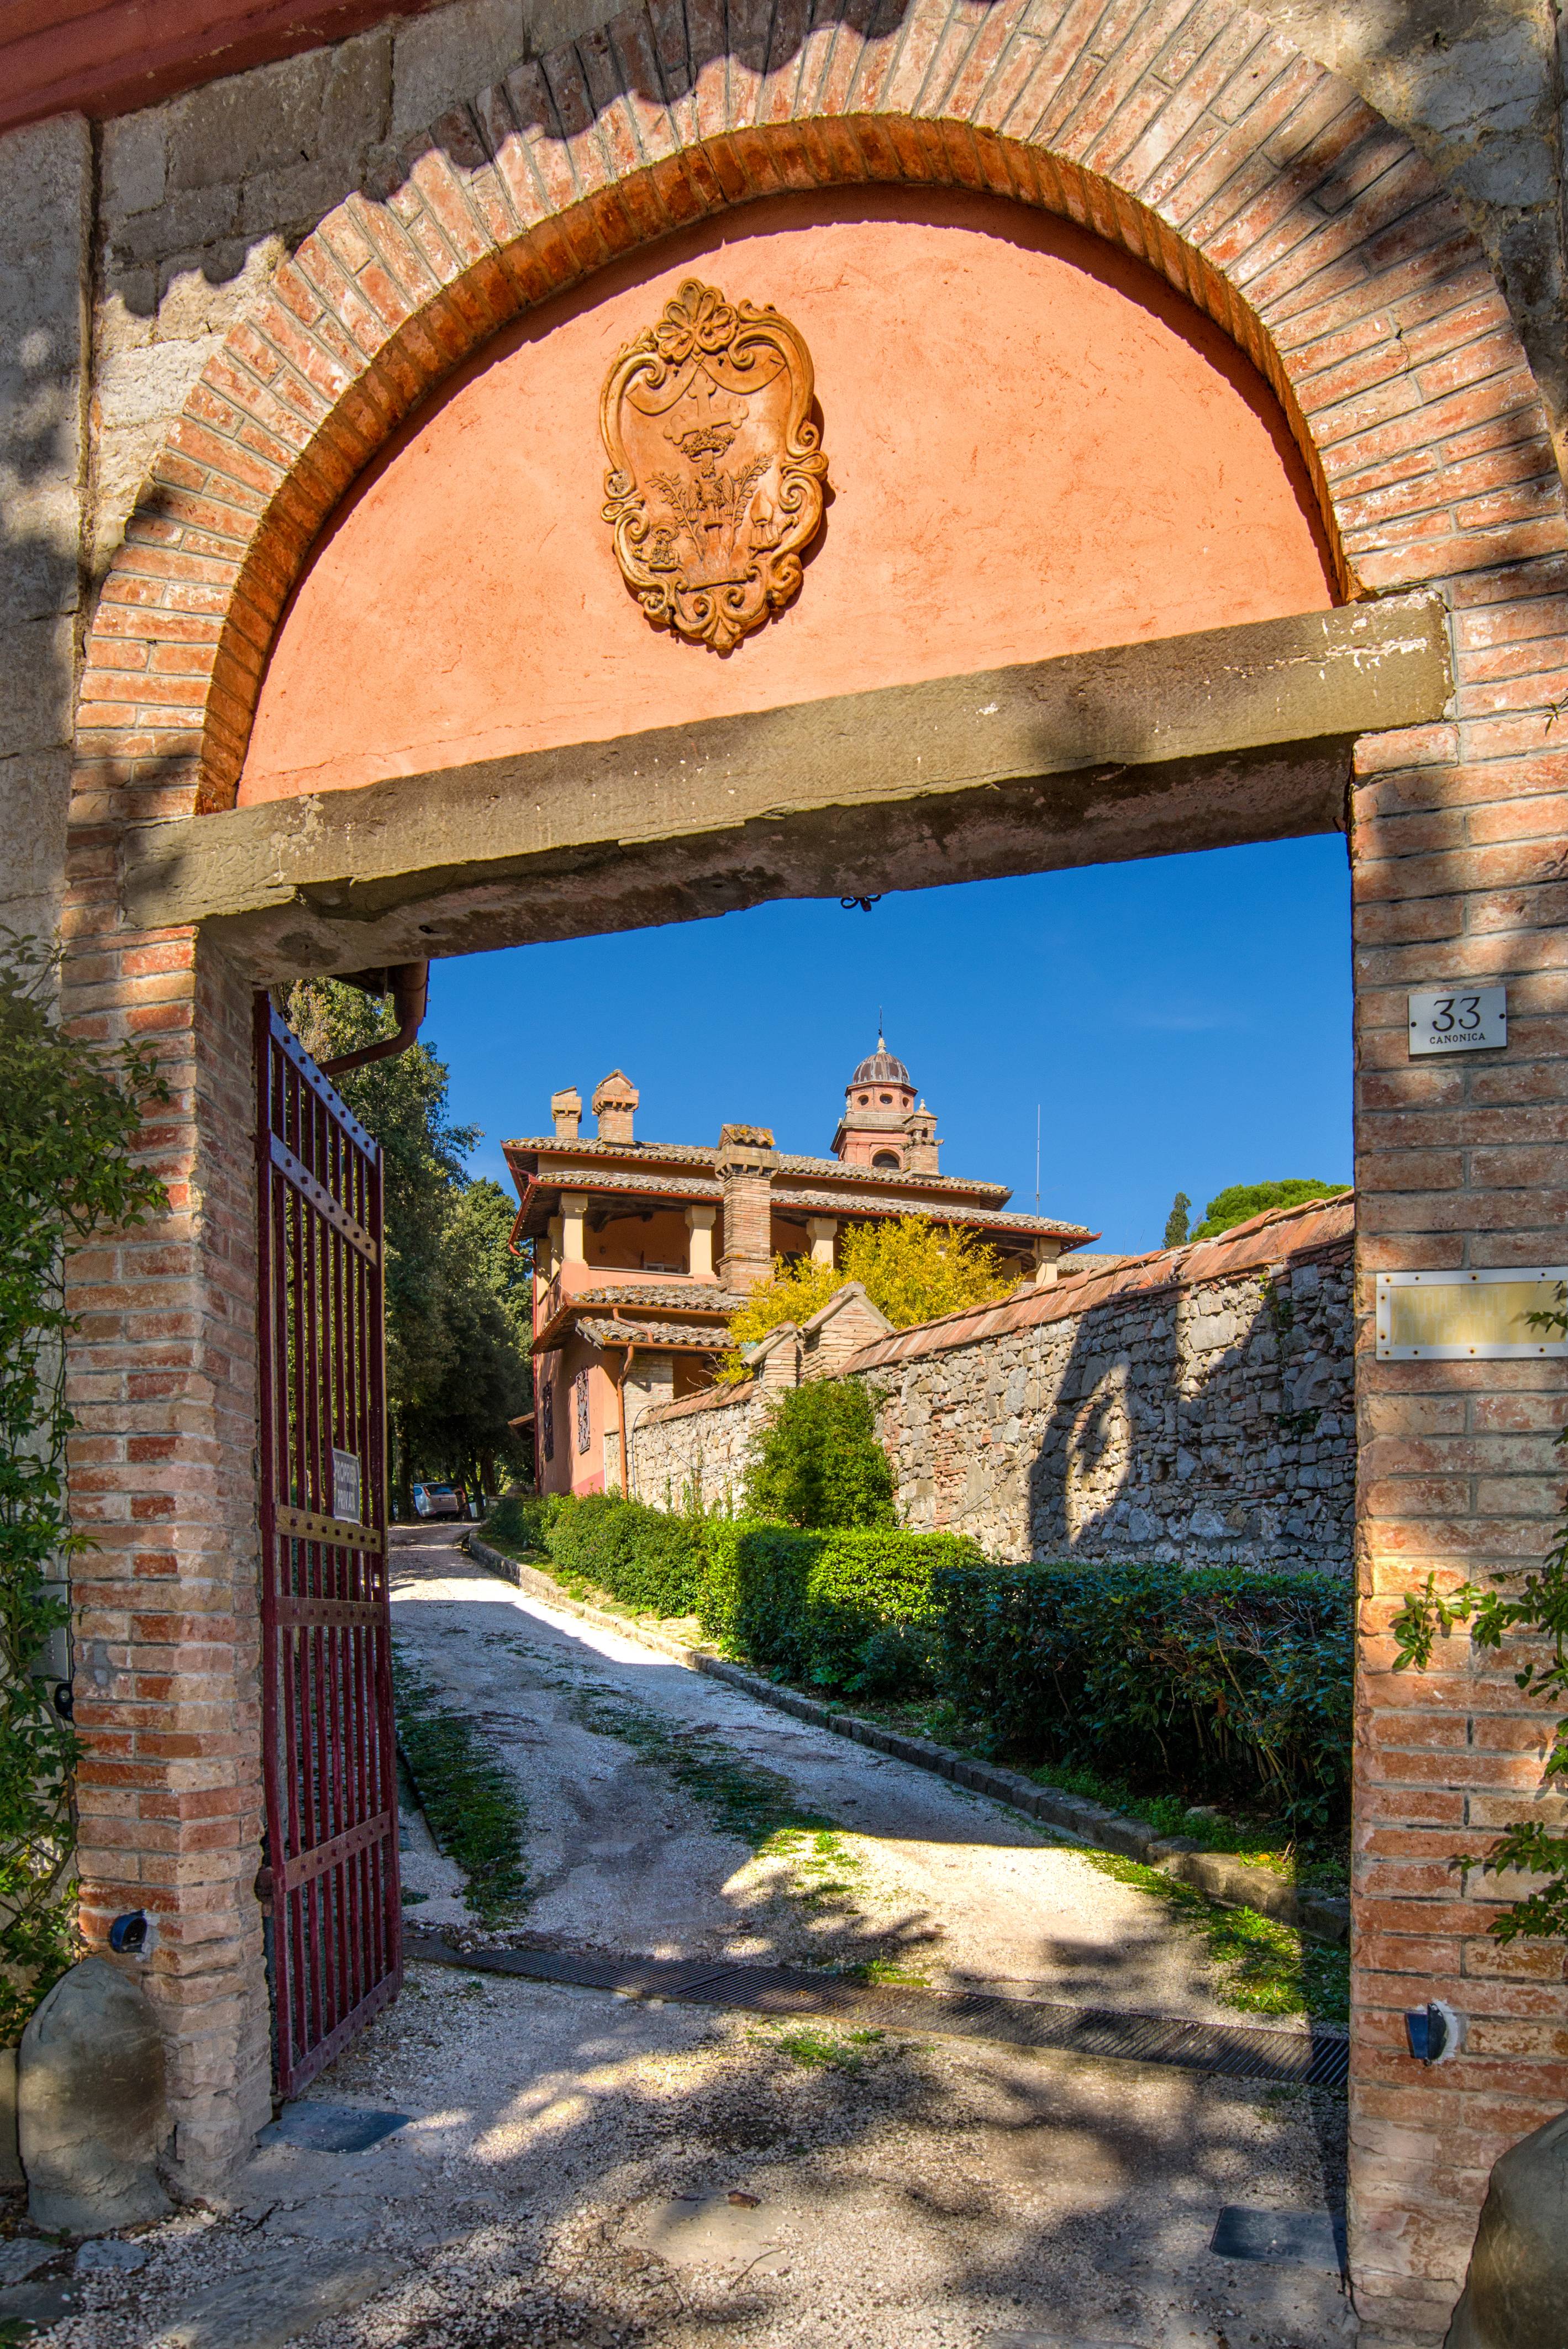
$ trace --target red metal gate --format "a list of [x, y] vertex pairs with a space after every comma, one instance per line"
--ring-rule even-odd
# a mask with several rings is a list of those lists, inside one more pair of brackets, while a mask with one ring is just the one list
[[257, 1002], [264, 1741], [272, 1915], [271, 1956], [277, 2089], [290, 2096], [313, 2077], [398, 1991], [402, 1973], [386, 1517], [381, 1154], [264, 996]]

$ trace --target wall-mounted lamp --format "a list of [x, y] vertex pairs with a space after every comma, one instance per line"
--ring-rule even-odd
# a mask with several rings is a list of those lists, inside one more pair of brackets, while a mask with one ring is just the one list
[[1414, 2059], [1428, 2066], [1450, 2060], [1463, 2048], [1468, 2033], [1468, 2019], [1442, 2000], [1429, 2002], [1425, 2007], [1407, 2011], [1405, 2021], [1408, 2050]]
[[111, 1922], [109, 1936], [109, 1948], [115, 1954], [146, 1955], [151, 1945], [153, 1925], [144, 1910], [123, 1913]]

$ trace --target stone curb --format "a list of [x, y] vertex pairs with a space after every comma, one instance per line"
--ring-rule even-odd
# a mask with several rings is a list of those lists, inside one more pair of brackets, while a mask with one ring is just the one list
[[1084, 1797], [1042, 1786], [1020, 1773], [971, 1759], [937, 1744], [884, 1728], [754, 1674], [706, 1649], [671, 1639], [642, 1623], [571, 1599], [547, 1573], [494, 1551], [471, 1533], [462, 1537], [462, 1545], [475, 1560], [573, 1617], [649, 1646], [691, 1670], [734, 1686], [768, 1705], [996, 1800], [1050, 1827], [1074, 1843], [1133, 1858], [1188, 1884], [1224, 1905], [1242, 1907], [1293, 1926], [1317, 1941], [1340, 1944], [1349, 1937], [1349, 1901], [1342, 1897], [1299, 1890], [1272, 1872], [1229, 1855], [1206, 1850], [1189, 1838], [1161, 1837], [1147, 1826]]

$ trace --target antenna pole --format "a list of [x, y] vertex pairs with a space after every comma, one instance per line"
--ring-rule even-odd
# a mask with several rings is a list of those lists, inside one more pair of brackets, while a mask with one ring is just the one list
[[1041, 1202], [1041, 1105], [1037, 1103], [1036, 1115], [1036, 1154], [1034, 1198], [1036, 1211], [1038, 1215]]

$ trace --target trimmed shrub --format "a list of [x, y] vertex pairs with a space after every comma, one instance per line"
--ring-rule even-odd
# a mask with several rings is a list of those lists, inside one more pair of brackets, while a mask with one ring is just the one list
[[546, 1527], [564, 1505], [563, 1496], [531, 1494], [510, 1489], [495, 1502], [480, 1530], [480, 1538], [489, 1538], [514, 1548], [542, 1550], [546, 1547]]
[[823, 1378], [784, 1392], [773, 1408], [745, 1487], [745, 1515], [814, 1529], [860, 1526], [889, 1526], [896, 1525], [890, 1465], [876, 1437], [872, 1401], [861, 1383]]
[[919, 1693], [932, 1689], [938, 1622], [933, 1587], [939, 1571], [979, 1568], [981, 1555], [971, 1542], [951, 1534], [918, 1534], [878, 1528], [808, 1532], [792, 1527], [737, 1522], [706, 1528], [708, 1564], [700, 1610], [704, 1630], [762, 1668], [826, 1691], [859, 1693]]
[[935, 1597], [940, 1620], [937, 1677], [941, 1692], [967, 1717], [988, 1723], [994, 1750], [1026, 1759], [1075, 1762], [1132, 1783], [1252, 1800], [1304, 1828], [1339, 1822], [1348, 1811], [1352, 1686], [1352, 1590], [1320, 1575], [1150, 1566], [1081, 1568], [1046, 1566], [967, 1568], [942, 1573]]
[[667, 1617], [683, 1617], [696, 1610], [701, 1588], [703, 1568], [701, 1524], [610, 1494], [560, 1500], [546, 1513], [543, 1537], [553, 1564], [564, 1573], [583, 1579], [639, 1611]]

